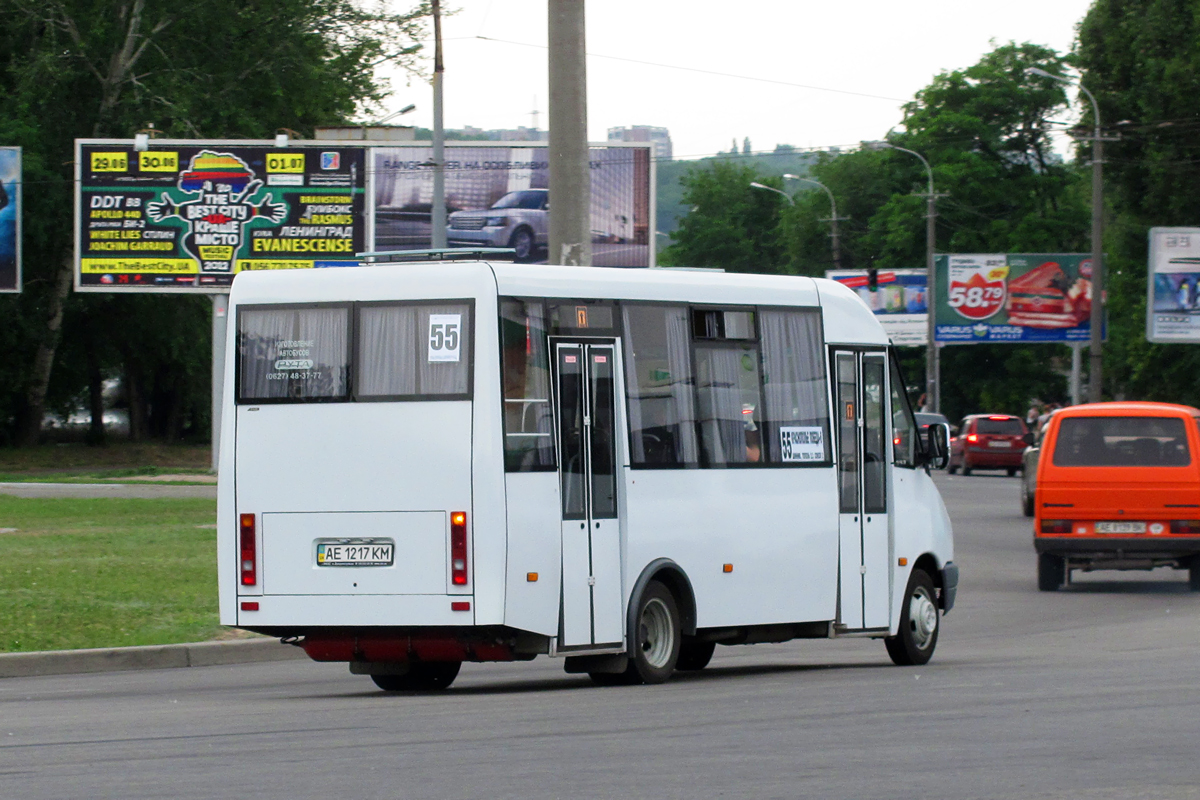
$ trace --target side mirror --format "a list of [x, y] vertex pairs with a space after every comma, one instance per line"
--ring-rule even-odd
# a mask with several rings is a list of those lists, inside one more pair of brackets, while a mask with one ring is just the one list
[[1033, 446], [1035, 442], [1035, 435], [1031, 432], [1027, 432], [1022, 436], [1024, 443], [1028, 446]]
[[927, 462], [933, 469], [944, 469], [948, 465], [950, 456], [950, 428], [946, 423], [933, 423], [928, 426], [926, 444]]

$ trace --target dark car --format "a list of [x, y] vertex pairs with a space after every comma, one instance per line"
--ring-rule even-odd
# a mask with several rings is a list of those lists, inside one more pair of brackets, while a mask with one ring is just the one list
[[953, 475], [960, 467], [964, 475], [970, 475], [974, 469], [1003, 469], [1012, 477], [1022, 468], [1022, 455], [1030, 439], [1025, 423], [1018, 417], [999, 414], [978, 414], [965, 417], [960, 424], [956, 435], [951, 440], [951, 450], [948, 471]]
[[921, 430], [922, 436], [924, 436], [930, 425], [939, 423], [949, 425], [948, 419], [943, 415], [939, 413], [923, 412], [914, 412], [915, 421]]

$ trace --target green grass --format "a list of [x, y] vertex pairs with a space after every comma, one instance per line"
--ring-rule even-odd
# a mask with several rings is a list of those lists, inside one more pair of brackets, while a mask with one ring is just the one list
[[158, 644], [208, 640], [218, 634], [216, 555], [215, 500], [184, 499], [29, 499], [0, 496], [0, 528], [16, 528], [16, 532], [0, 533], [0, 652]]
[[0, 473], [54, 473], [66, 471], [140, 469], [146, 468], [177, 469], [187, 472], [207, 472], [211, 467], [211, 451], [207, 445], [173, 445], [149, 443], [114, 442], [104, 447], [91, 447], [84, 444], [50, 444], [27, 448], [0, 448]]

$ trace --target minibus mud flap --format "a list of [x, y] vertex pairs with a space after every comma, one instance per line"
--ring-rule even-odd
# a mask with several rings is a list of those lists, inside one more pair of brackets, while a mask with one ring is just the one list
[[941, 571], [942, 585], [940, 596], [940, 603], [943, 613], [949, 612], [955, 603], [957, 587], [959, 578], [959, 570], [957, 565], [952, 562], [947, 562]]

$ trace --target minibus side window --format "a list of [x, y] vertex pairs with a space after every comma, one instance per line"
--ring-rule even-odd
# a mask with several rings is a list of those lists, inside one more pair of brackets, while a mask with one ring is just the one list
[[688, 312], [686, 307], [626, 303], [622, 305], [624, 328], [623, 344], [629, 419], [631, 464], [661, 467], [696, 465], [699, 460], [696, 432]]
[[894, 353], [890, 357], [890, 389], [893, 447], [894, 462], [896, 466], [914, 468], [918, 465], [916, 456], [919, 445], [917, 441], [917, 427], [909, 403], [902, 376]]
[[761, 404], [758, 348], [749, 342], [731, 342], [726, 344], [697, 344], [695, 351], [697, 401], [697, 415], [705, 465], [712, 467], [763, 462], [760, 424]]
[[765, 410], [763, 427], [768, 461], [772, 463], [793, 463], [826, 464], [830, 461], [828, 407], [823, 340], [820, 314], [815, 310], [781, 310], [761, 309], [759, 315], [761, 333]]
[[554, 445], [544, 304], [540, 301], [505, 298], [500, 300], [501, 363], [503, 391], [506, 471], [516, 472], [554, 470], [556, 466]]
[[310, 402], [348, 399], [350, 307], [344, 306], [275, 306], [268, 308], [243, 307], [238, 310], [238, 402]]

